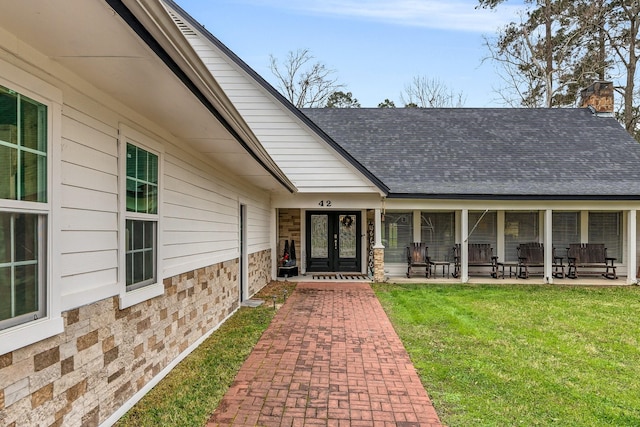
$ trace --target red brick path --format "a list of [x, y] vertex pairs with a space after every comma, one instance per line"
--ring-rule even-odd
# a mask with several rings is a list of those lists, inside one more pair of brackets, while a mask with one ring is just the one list
[[207, 427], [222, 426], [441, 426], [439, 419], [402, 344], [368, 283], [300, 283], [285, 305], [281, 308], [241, 369], [234, 383], [208, 422]]

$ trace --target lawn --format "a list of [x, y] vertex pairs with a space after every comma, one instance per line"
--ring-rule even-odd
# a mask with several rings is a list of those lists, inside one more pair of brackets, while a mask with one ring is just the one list
[[412, 359], [443, 423], [449, 426], [550, 426], [640, 426], [640, 287], [589, 287], [482, 285], [398, 285], [380, 284], [373, 286]]

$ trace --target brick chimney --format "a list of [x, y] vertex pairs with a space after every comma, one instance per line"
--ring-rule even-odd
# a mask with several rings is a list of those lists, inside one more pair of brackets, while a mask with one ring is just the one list
[[586, 108], [591, 107], [595, 115], [605, 115], [609, 116], [613, 115], [614, 109], [614, 96], [613, 83], [609, 81], [596, 81], [585, 89], [581, 90], [581, 107]]

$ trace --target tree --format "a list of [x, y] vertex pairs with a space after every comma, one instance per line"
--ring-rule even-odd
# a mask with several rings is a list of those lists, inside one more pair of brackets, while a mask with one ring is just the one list
[[357, 99], [353, 97], [352, 92], [335, 91], [328, 98], [326, 105], [327, 108], [360, 108], [361, 106]]
[[[521, 106], [556, 106], [575, 105], [579, 90], [589, 85], [595, 79], [614, 81], [616, 92], [621, 95], [622, 102], [617, 103], [616, 115], [630, 134], [637, 136], [640, 132], [640, 94], [637, 89], [637, 67], [640, 56], [640, 2], [636, 0], [525, 0], [531, 7], [527, 14], [527, 19], [519, 24], [511, 24], [501, 31], [495, 42], [487, 44], [491, 57], [502, 66], [502, 76], [512, 96], [519, 97]], [[494, 8], [508, 0], [479, 0], [479, 7]]]
[[330, 95], [344, 87], [334, 75], [335, 71], [330, 69], [324, 64], [320, 62], [312, 62], [314, 58], [308, 49], [299, 49], [295, 51], [289, 51], [286, 59], [281, 65], [274, 56], [270, 54], [270, 68], [277, 81], [276, 85], [279, 91], [298, 108], [304, 108], [321, 107], [325, 105]]
[[387, 98], [384, 101], [378, 104], [378, 108], [396, 108], [396, 107], [395, 103]]
[[458, 107], [462, 107], [467, 99], [462, 92], [456, 93], [450, 89], [441, 81], [435, 78], [428, 78], [425, 76], [415, 76], [410, 84], [405, 85], [404, 93], [401, 94], [401, 98], [406, 107], [410, 107], [431, 108]]
[[[529, 0], [525, 2], [534, 5], [522, 17], [521, 21], [517, 23], [513, 22], [504, 27], [494, 40], [484, 39], [489, 52], [489, 58], [499, 65], [499, 74], [506, 87], [498, 89], [499, 94], [507, 104], [529, 107], [547, 107], [571, 105], [575, 101], [576, 95], [583, 82], [572, 72], [576, 69], [575, 60], [581, 34], [575, 18], [573, 2], [568, 0]], [[480, 0], [481, 6], [494, 7], [506, 0]]]

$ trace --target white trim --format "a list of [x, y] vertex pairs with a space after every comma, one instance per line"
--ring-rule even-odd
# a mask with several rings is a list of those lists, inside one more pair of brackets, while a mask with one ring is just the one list
[[120, 309], [122, 309], [138, 304], [147, 300], [164, 294], [164, 286], [161, 280], [157, 282], [128, 292], [120, 293]]
[[0, 333], [0, 355], [4, 354], [29, 345], [58, 334], [64, 333], [64, 324], [63, 319], [59, 314], [56, 316], [49, 315], [49, 317], [16, 326], [8, 329]]
[[[162, 214], [163, 194], [164, 146], [154, 138], [123, 123], [119, 123], [118, 149], [119, 155], [118, 161], [119, 181], [119, 210], [118, 233], [119, 261], [118, 276], [119, 300], [120, 310], [164, 294], [163, 276], [162, 235], [163, 237]], [[127, 142], [158, 156], [158, 191], [157, 214], [148, 214], [126, 213], [126, 150]], [[156, 282], [135, 290], [127, 291], [126, 286], [126, 276], [125, 231], [127, 219], [135, 219], [156, 221]]]
[[117, 288], [114, 283], [109, 283], [94, 287], [80, 290], [80, 291], [63, 295], [62, 298], [61, 305], [62, 311], [66, 311], [89, 304], [88, 301], [95, 302], [118, 295], [119, 293]]
[[0, 202], [4, 211], [25, 212], [46, 215], [47, 222], [46, 287], [45, 317], [0, 331], [0, 355], [29, 345], [64, 332], [64, 322], [61, 316], [61, 277], [59, 272], [60, 256], [56, 250], [60, 236], [58, 221], [61, 210], [60, 192], [61, 178], [62, 103], [63, 99], [61, 90], [18, 67], [0, 59], [0, 85], [12, 90], [47, 106], [47, 203], [35, 203], [6, 200]]
[[162, 370], [129, 399], [125, 402], [102, 423], [99, 427], [109, 427], [113, 425], [130, 409], [140, 400], [167, 375], [171, 372], [171, 370], [191, 353], [209, 337], [214, 332], [222, 326], [238, 309], [236, 309], [218, 324], [206, 333], [181, 353], [174, 359]]

